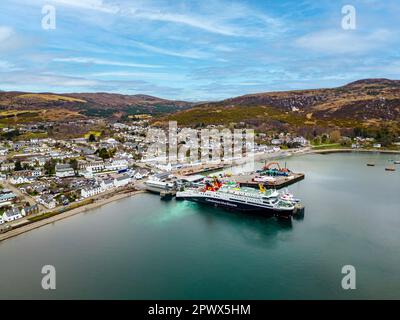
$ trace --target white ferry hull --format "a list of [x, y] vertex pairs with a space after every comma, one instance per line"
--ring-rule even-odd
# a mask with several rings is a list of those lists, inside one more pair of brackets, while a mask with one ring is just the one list
[[176, 196], [177, 199], [190, 201], [204, 204], [216, 207], [218, 207], [230, 210], [244, 212], [242, 213], [256, 214], [273, 215], [284, 218], [288, 218], [294, 213], [294, 208], [280, 209], [270, 206], [266, 206], [241, 202], [232, 200], [228, 201], [224, 199], [217, 199], [212, 197], [204, 196], [195, 196], [185, 195], [184, 192], [178, 192]]
[[154, 193], [160, 194], [161, 192], [165, 191], [169, 191], [173, 189], [172, 187], [164, 185], [157, 185], [149, 184], [145, 182], [144, 184], [147, 191]]

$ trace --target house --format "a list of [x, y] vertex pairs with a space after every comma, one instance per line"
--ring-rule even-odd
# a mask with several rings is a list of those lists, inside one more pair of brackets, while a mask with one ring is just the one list
[[12, 208], [6, 211], [3, 215], [3, 219], [6, 223], [7, 222], [13, 221], [19, 219], [23, 217], [19, 209], [15, 207]]
[[11, 171], [15, 169], [15, 163], [11, 162], [3, 162], [1, 165], [0, 170], [3, 171]]
[[21, 210], [21, 214], [24, 216], [30, 215], [38, 212], [39, 210], [39, 208], [37, 204], [30, 206], [26, 206]]
[[44, 174], [43, 173], [41, 169], [33, 169], [35, 170], [31, 170], [31, 176], [34, 177], [40, 177]]
[[1, 203], [5, 202], [10, 201], [16, 198], [16, 195], [12, 192], [6, 192], [8, 193], [4, 193], [0, 194], [0, 203]]
[[100, 184], [101, 187], [104, 191], [109, 190], [113, 188], [114, 188], [114, 180], [110, 178], [105, 178], [107, 179], [103, 179]]
[[67, 164], [57, 164], [55, 168], [56, 174], [56, 176], [61, 178], [66, 177], [70, 177], [75, 175], [75, 172], [71, 165]]
[[44, 166], [47, 160], [47, 159], [43, 157], [39, 157], [36, 159], [39, 166]]
[[45, 206], [46, 208], [51, 209], [55, 208], [56, 206], [56, 202], [53, 197], [54, 196], [48, 195], [41, 195], [37, 200], [37, 202]]
[[272, 139], [271, 142], [272, 145], [281, 145], [282, 144], [282, 140], [280, 139]]
[[100, 172], [105, 170], [105, 163], [102, 161], [90, 161], [92, 162], [85, 163], [80, 165], [80, 169], [83, 171], [85, 170], [89, 172], [94, 173]]
[[81, 196], [82, 198], [86, 198], [94, 196], [103, 192], [104, 191], [102, 187], [100, 185], [96, 184], [91, 184], [93, 185], [89, 185], [81, 189]]
[[85, 147], [80, 148], [79, 150], [82, 154], [86, 156], [89, 155], [94, 155], [96, 151], [96, 150], [91, 148]]
[[0, 147], [0, 156], [4, 156], [8, 154], [9, 150], [6, 148]]
[[125, 186], [131, 182], [131, 178], [127, 175], [123, 175], [116, 177], [114, 180], [114, 186], [117, 187], [121, 187]]
[[113, 160], [107, 163], [106, 162], [105, 169], [108, 171], [116, 171], [126, 169], [128, 168], [128, 161], [125, 159], [113, 159]]
[[309, 144], [308, 140], [301, 136], [299, 137], [292, 138], [294, 139], [292, 141], [295, 143], [297, 143], [301, 145], [301, 146], [305, 146], [309, 145]]
[[19, 175], [17, 176], [13, 176], [10, 178], [10, 182], [13, 184], [17, 185], [27, 183], [31, 183], [35, 180], [34, 178], [30, 176]]

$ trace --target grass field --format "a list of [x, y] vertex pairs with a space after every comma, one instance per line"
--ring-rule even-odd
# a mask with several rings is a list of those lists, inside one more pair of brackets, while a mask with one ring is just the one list
[[80, 118], [84, 117], [78, 111], [74, 111], [61, 108], [51, 109], [29, 110], [6, 110], [0, 111], [0, 126], [11, 125], [21, 123], [25, 123], [45, 121], [57, 121], [69, 119], [73, 119]]
[[85, 139], [88, 139], [92, 133], [95, 137], [99, 137], [101, 134], [101, 132], [99, 131], [91, 131], [87, 132], [84, 136]]
[[17, 99], [37, 99], [47, 101], [58, 101], [77, 102], [84, 103], [87, 101], [79, 99], [70, 97], [63, 96], [50, 94], [35, 94], [31, 93], [33, 94], [24, 94], [17, 96]]

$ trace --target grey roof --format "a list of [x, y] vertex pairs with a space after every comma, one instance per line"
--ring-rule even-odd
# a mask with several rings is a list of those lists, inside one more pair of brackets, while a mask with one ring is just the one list
[[121, 181], [122, 180], [129, 179], [131, 178], [127, 175], [122, 175], [124, 176], [120, 176], [116, 178], [116, 180]]
[[73, 169], [70, 164], [57, 164], [55, 168], [57, 172], [58, 171], [68, 171], [73, 170]]
[[14, 207], [10, 209], [5, 212], [5, 214], [7, 217], [11, 217], [21, 214], [20, 210], [18, 208]]

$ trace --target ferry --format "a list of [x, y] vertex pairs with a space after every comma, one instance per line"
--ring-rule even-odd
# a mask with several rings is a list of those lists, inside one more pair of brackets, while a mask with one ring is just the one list
[[213, 184], [208, 184], [202, 188], [191, 188], [176, 192], [176, 199], [186, 200], [210, 205], [243, 212], [248, 213], [257, 213], [273, 215], [284, 218], [289, 218], [303, 208], [299, 203], [298, 199], [293, 198], [293, 196], [287, 193], [284, 195], [275, 190], [267, 190], [260, 184], [258, 189], [247, 187], [241, 187], [234, 183], [229, 183], [223, 184], [217, 181]]
[[156, 174], [152, 176], [150, 176], [148, 180], [144, 182], [144, 183], [146, 190], [155, 193], [159, 193], [167, 191], [175, 190], [177, 185], [175, 180], [173, 180], [174, 176], [169, 173], [159, 173], [161, 174]]
[[144, 182], [146, 190], [151, 192], [158, 193], [162, 192], [163, 191], [169, 191], [174, 189], [175, 188], [175, 184], [171, 182], [159, 181], [150, 179]]

